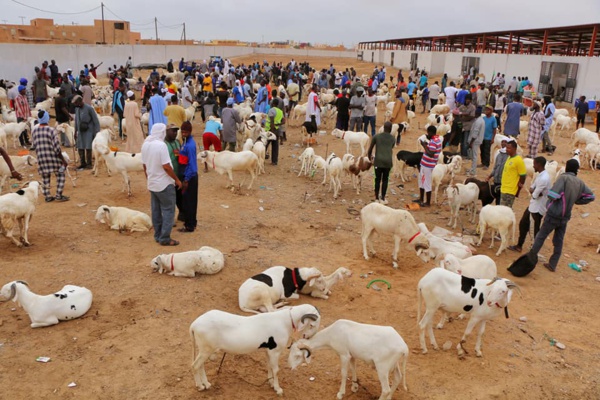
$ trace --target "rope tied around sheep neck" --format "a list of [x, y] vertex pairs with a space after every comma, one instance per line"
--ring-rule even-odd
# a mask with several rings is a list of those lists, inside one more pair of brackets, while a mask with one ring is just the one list
[[174, 254], [172, 254], [171, 257], [170, 263], [171, 271], [174, 271]]
[[411, 237], [408, 242], [409, 244], [419, 235], [420, 235], [421, 232], [420, 231], [418, 232]]

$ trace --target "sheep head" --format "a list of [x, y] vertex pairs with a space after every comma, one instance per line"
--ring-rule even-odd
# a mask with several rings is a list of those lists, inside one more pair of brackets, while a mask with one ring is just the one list
[[317, 314], [309, 313], [301, 316], [300, 320], [300, 324], [298, 326], [298, 331], [302, 331], [302, 338], [308, 339], [316, 334], [319, 328], [320, 324], [320, 316]]
[[301, 339], [291, 345], [288, 359], [288, 363], [291, 369], [293, 370], [299, 366], [303, 362], [310, 363], [311, 359], [311, 351], [309, 347], [306, 343], [306, 340]]

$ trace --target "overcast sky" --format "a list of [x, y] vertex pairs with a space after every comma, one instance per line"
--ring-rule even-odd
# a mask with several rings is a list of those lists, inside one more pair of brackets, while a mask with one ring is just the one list
[[[471, 0], [434, 0], [409, 2], [397, 0], [335, 0], [331, 1], [319, 0], [283, 1], [253, 0], [171, 1], [160, 0], [126, 1], [106, 0], [105, 19], [128, 19], [132, 24], [132, 30], [141, 32], [143, 38], [154, 38], [154, 16], [159, 20], [159, 39], [180, 39], [182, 26], [172, 27], [186, 22], [187, 38], [199, 40], [222, 39], [236, 39], [246, 41], [272, 41], [291, 40], [316, 43], [343, 44], [350, 47], [362, 41], [421, 36], [574, 25], [600, 22], [600, 0], [511, 0], [493, 1]], [[100, 9], [88, 13], [73, 15], [56, 15], [34, 10], [9, 0], [2, 0], [3, 5], [0, 22], [19, 24], [24, 16], [26, 25], [31, 18], [53, 18], [57, 24], [91, 24], [92, 20], [101, 18]], [[63, 0], [19, 0], [19, 2], [44, 10], [64, 13], [85, 11], [100, 6], [100, 1], [90, 0], [69, 1]]]

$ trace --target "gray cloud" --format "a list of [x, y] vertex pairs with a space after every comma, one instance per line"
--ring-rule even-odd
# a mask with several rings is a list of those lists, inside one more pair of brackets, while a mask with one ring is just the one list
[[[436, 0], [408, 2], [394, 0], [344, 1], [303, 0], [298, 2], [272, 2], [264, 0], [178, 1], [153, 0], [121, 2], [110, 0], [105, 2], [108, 9], [132, 23], [132, 30], [141, 32], [143, 38], [154, 37], [153, 18], [157, 17], [159, 21], [159, 38], [164, 39], [180, 39], [181, 27], [171, 29], [164, 27], [186, 23], [187, 38], [200, 40], [221, 39], [237, 39], [247, 41], [291, 40], [352, 46], [361, 41], [407, 37], [441, 35], [499, 30], [550, 27], [600, 22], [600, 0], [574, 0], [557, 2], [546, 0], [506, 0], [499, 2], [486, 2], [479, 0]], [[90, 24], [94, 18], [100, 19], [100, 11], [79, 15], [59, 15], [45, 14], [11, 2], [3, 8], [2, 19], [12, 23], [21, 23], [20, 16], [26, 16], [26, 22], [32, 18], [53, 18], [58, 24]], [[88, 0], [81, 0], [75, 3], [63, 0], [48, 2], [44, 0], [22, 0], [25, 4], [58, 12], [75, 12], [96, 7], [100, 2]], [[105, 11], [105, 19], [117, 19], [109, 11]]]

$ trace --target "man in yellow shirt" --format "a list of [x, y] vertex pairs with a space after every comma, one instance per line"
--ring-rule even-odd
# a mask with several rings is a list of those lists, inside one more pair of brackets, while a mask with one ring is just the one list
[[177, 94], [177, 86], [173, 83], [171, 78], [169, 77], [167, 77], [165, 81], [165, 86], [170, 94]]
[[501, 191], [500, 205], [508, 206], [512, 208], [515, 198], [518, 197], [520, 191], [524, 184], [526, 177], [526, 168], [523, 160], [521, 156], [517, 155], [517, 144], [514, 139], [510, 139], [507, 143], [506, 150], [508, 157], [505, 163], [502, 175], [500, 193]]
[[405, 126], [400, 123], [407, 122], [408, 118], [407, 113], [409, 102], [409, 96], [405, 93], [405, 89], [401, 86], [396, 95], [396, 98], [390, 121], [394, 124], [399, 124], [399, 127], [396, 140], [397, 147], [400, 143], [401, 137], [404, 127]]
[[213, 91], [212, 83], [212, 79], [208, 73], [206, 73], [204, 78], [202, 82], [202, 86], [205, 97], [208, 93]]
[[173, 124], [180, 128], [186, 118], [185, 109], [178, 104], [178, 100], [177, 95], [173, 95], [171, 99], [171, 105], [166, 107], [163, 113], [167, 118], [169, 124]]

